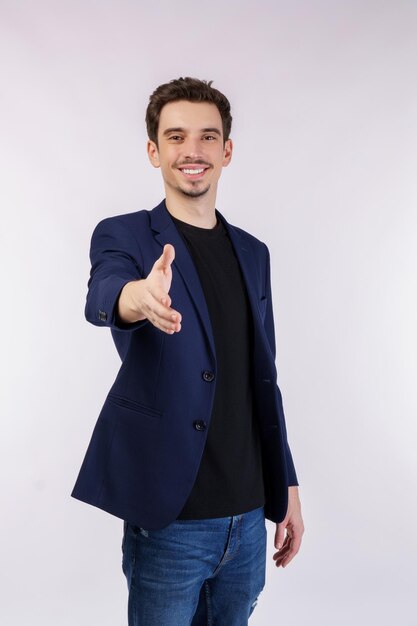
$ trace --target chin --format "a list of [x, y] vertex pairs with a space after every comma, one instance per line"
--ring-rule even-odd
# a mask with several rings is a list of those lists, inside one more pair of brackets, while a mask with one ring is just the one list
[[186, 189], [180, 188], [180, 191], [185, 195], [189, 197], [195, 197], [193, 198], [199, 197], [205, 194], [209, 191], [210, 187], [210, 186], [205, 187], [207, 188], [201, 189], [196, 189], [190, 188], [192, 189]]

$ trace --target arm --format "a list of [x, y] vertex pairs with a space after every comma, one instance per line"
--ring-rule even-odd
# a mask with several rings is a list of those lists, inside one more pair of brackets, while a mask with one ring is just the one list
[[140, 253], [137, 242], [127, 227], [116, 218], [108, 218], [99, 223], [92, 236], [90, 255], [92, 265], [90, 275], [85, 313], [87, 320], [98, 326], [107, 326], [116, 330], [135, 330], [150, 321], [153, 325], [169, 334], [180, 331], [181, 315], [170, 307], [171, 302], [169, 293], [172, 277], [171, 265], [175, 256], [174, 248], [169, 245], [165, 246], [163, 253], [157, 260], [148, 276], [143, 278], [143, 259], [138, 257]]
[[[270, 255], [267, 247], [265, 245], [266, 251], [265, 293], [267, 301], [267, 305], [264, 326], [270, 345], [274, 361], [276, 360], [276, 346], [275, 337], [274, 318], [272, 300], [271, 280], [270, 271]], [[278, 385], [276, 386], [277, 400], [284, 439], [286, 462], [288, 478], [288, 484], [291, 486], [298, 486], [298, 481], [295, 468], [287, 438], [287, 433], [283, 405], [281, 392]]]
[[[281, 392], [277, 385], [278, 403], [284, 437], [285, 453], [288, 478], [288, 506], [286, 515], [284, 519], [281, 523], [276, 524], [276, 529], [274, 541], [274, 545], [277, 551], [273, 556], [276, 567], [286, 567], [299, 551], [304, 531], [304, 526], [301, 511], [301, 505], [298, 490], [298, 482], [290, 448], [287, 439], [287, 434]], [[276, 356], [275, 336], [270, 275], [270, 261], [269, 252], [267, 248], [267, 263], [265, 293], [267, 298], [267, 307], [265, 321], [265, 327], [267, 335], [270, 338], [271, 348], [275, 360]]]
[[91, 267], [85, 311], [86, 319], [93, 324], [99, 326], [106, 326], [116, 330], [132, 330], [143, 325], [143, 321], [127, 327], [117, 318], [117, 303], [121, 291], [128, 282], [142, 278], [143, 268], [142, 259], [133, 255], [132, 251], [138, 249], [137, 243], [125, 225], [116, 218], [108, 218], [100, 222], [94, 230], [91, 241], [90, 253]]

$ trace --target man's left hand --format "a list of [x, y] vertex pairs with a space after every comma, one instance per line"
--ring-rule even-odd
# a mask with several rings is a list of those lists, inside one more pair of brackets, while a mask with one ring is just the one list
[[304, 526], [301, 513], [301, 505], [297, 486], [290, 486], [288, 496], [288, 507], [285, 519], [280, 523], [276, 524], [276, 528], [274, 544], [278, 551], [273, 556], [276, 566], [286, 567], [298, 552], [300, 547], [304, 530]]

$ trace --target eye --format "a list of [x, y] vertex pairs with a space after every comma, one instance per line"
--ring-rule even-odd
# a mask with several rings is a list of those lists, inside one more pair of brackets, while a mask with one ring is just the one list
[[203, 137], [205, 138], [203, 139], [211, 141], [213, 140], [216, 140], [216, 137], [211, 135], [207, 135]]
[[179, 141], [183, 138], [181, 136], [177, 135], [171, 135], [173, 136], [169, 136], [169, 140], [178, 141]]

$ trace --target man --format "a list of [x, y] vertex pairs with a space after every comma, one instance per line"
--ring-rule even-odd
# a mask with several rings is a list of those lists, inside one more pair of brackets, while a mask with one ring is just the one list
[[244, 231], [230, 225], [215, 208], [218, 179], [232, 157], [230, 105], [227, 98], [205, 81], [183, 77], [156, 88], [147, 107], [148, 153], [152, 165], [161, 169], [166, 197], [155, 209], [106, 219], [97, 226], [92, 237], [91, 254], [92, 267], [85, 315], [91, 323], [110, 327], [123, 364], [105, 402], [72, 495], [124, 519], [123, 568], [129, 584], [129, 626], [185, 626], [194, 625], [240, 626], [247, 624], [265, 580], [265, 516], [275, 522], [275, 565], [285, 567], [299, 550], [303, 529], [296, 474], [288, 444], [280, 391], [276, 383], [275, 346], [268, 250], [265, 245]]

